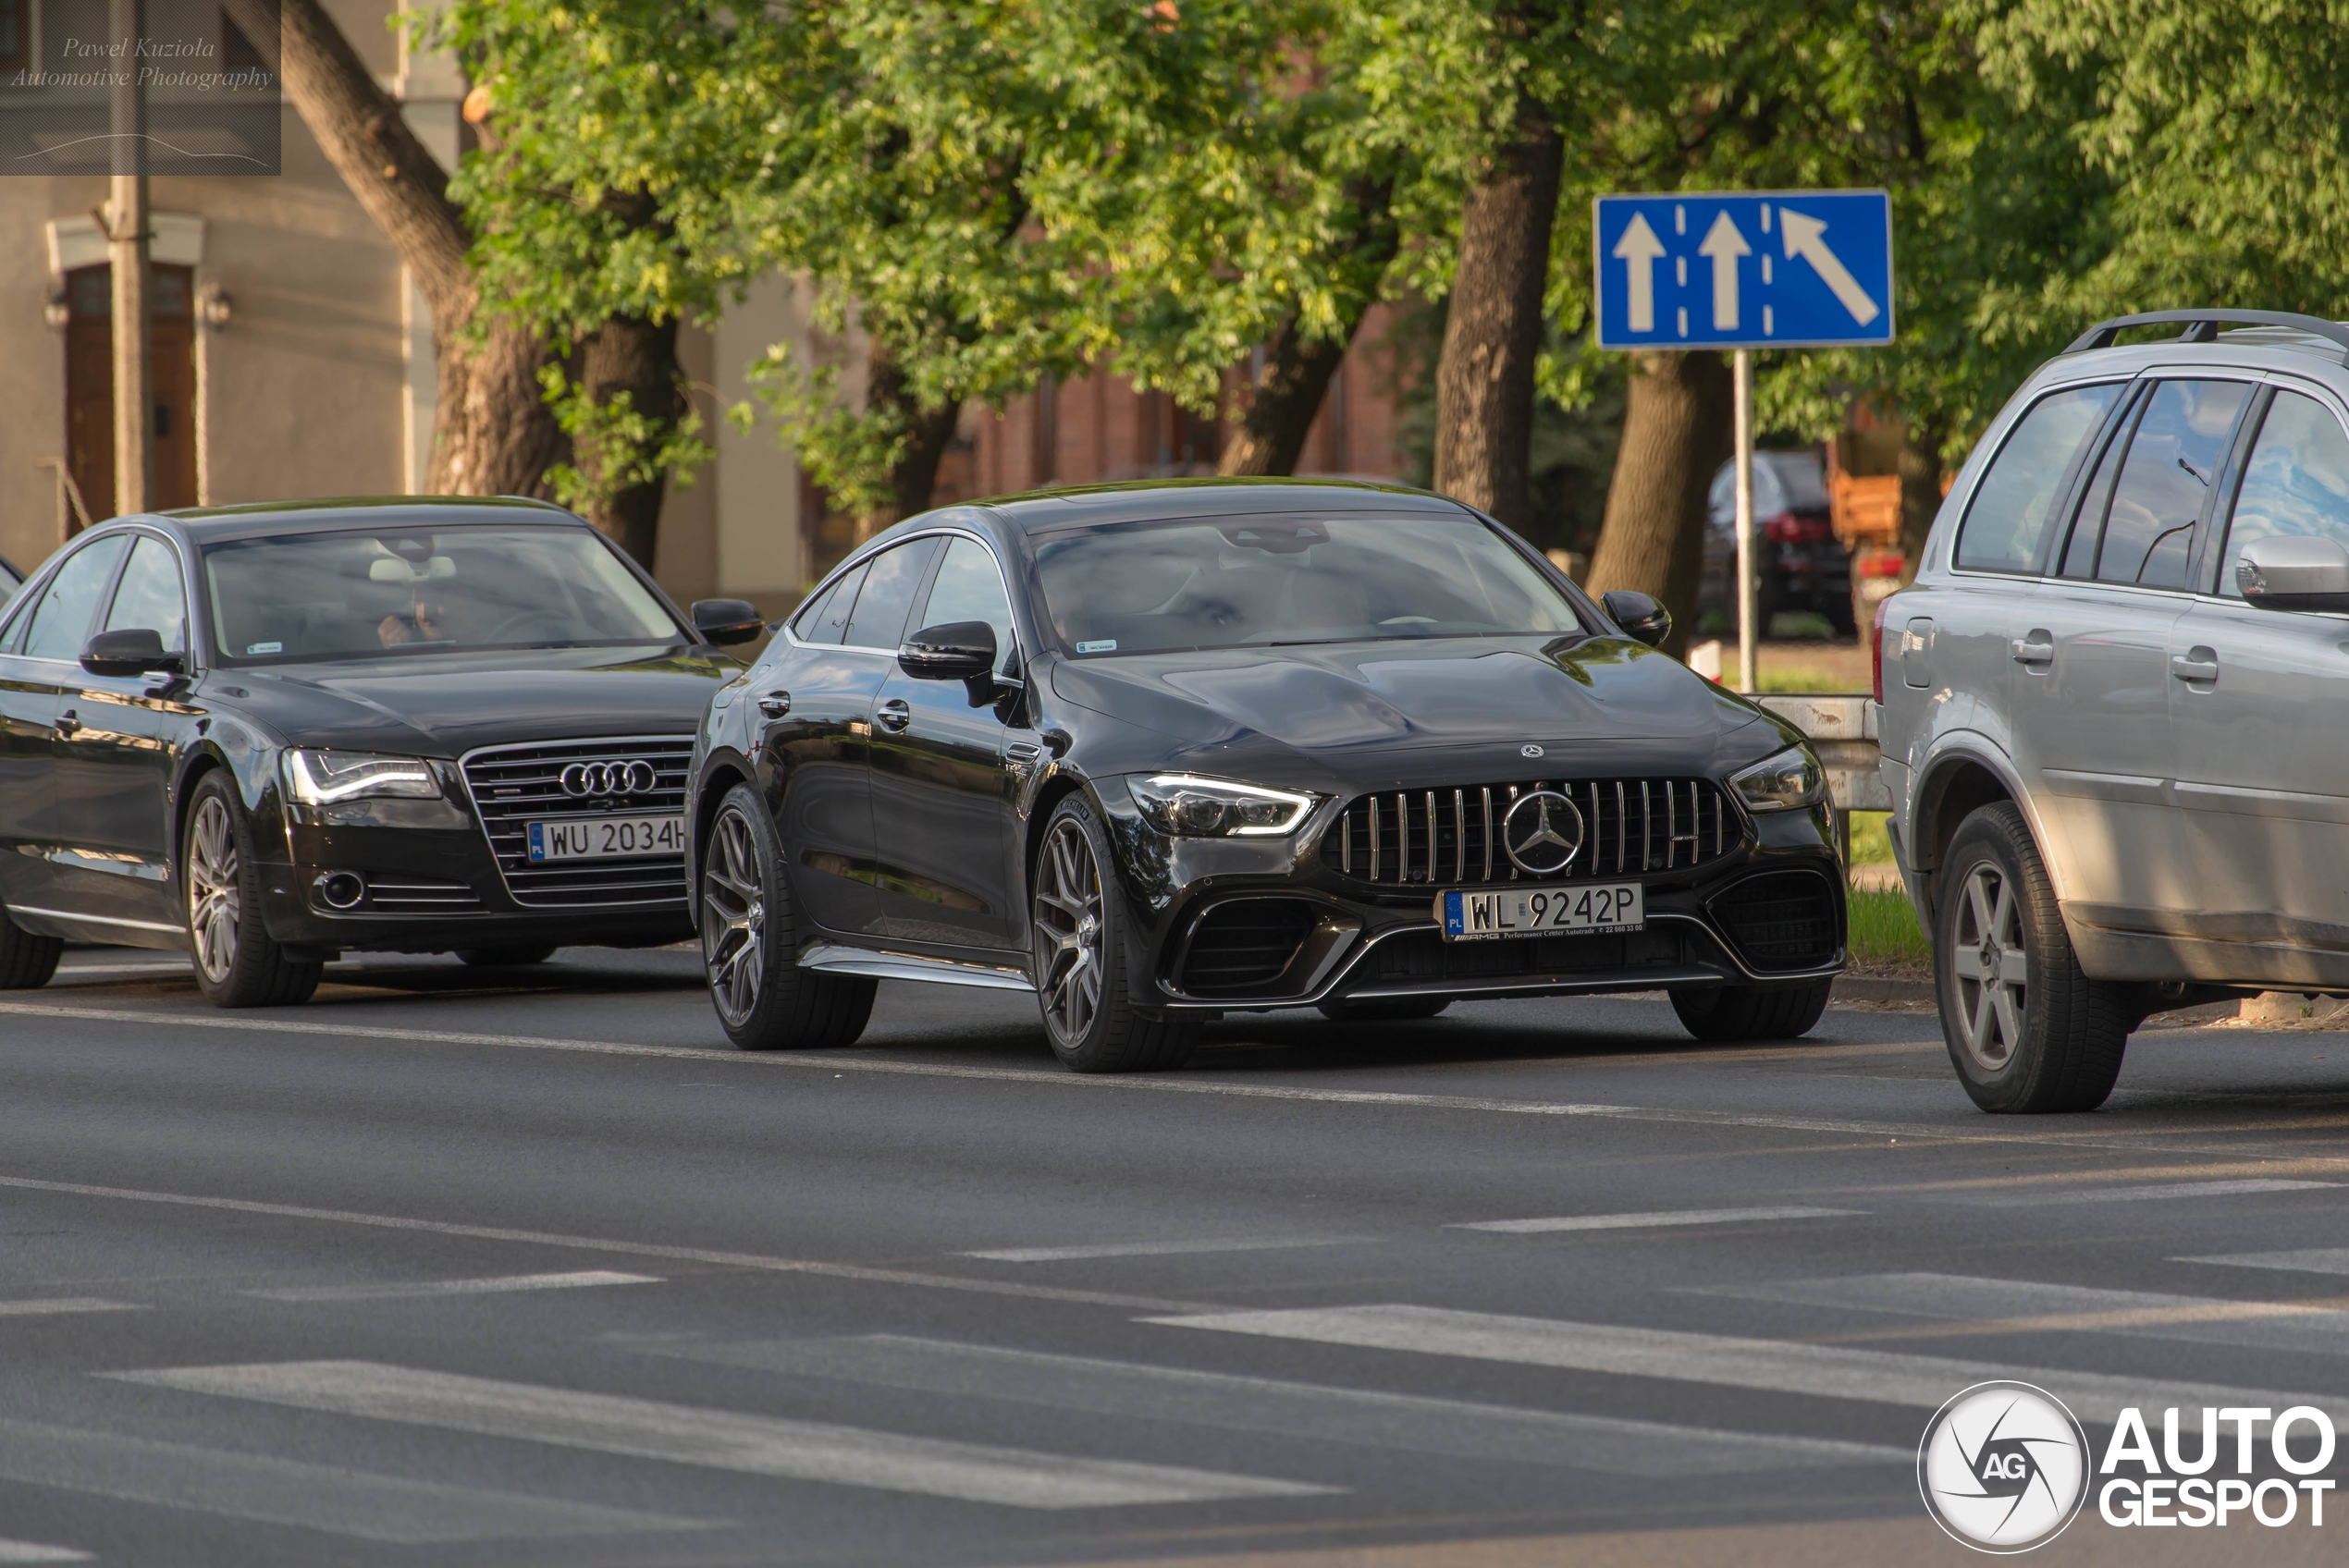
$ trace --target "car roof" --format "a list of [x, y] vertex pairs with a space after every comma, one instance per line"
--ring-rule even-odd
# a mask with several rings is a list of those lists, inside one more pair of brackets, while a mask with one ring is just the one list
[[1358, 511], [1464, 512], [1470, 509], [1451, 498], [1402, 484], [1372, 481], [1250, 477], [1166, 479], [1052, 488], [976, 502], [1009, 525], [1025, 532], [1050, 531], [1066, 527], [1191, 517], [1326, 510], [1338, 506]]
[[591, 527], [584, 520], [552, 503], [525, 497], [410, 495], [287, 500], [181, 509], [125, 519], [166, 523], [199, 543], [314, 531], [429, 527], [505, 521]]

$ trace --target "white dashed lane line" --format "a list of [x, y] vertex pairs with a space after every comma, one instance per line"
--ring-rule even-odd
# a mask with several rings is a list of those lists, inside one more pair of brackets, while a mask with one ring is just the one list
[[1454, 1223], [1446, 1228], [1498, 1233], [1518, 1234], [1713, 1225], [1847, 1217], [1863, 1214], [1859, 1210], [1796, 1206], [1645, 1212]]
[[599, 1270], [424, 1281], [394, 1281], [251, 1290], [240, 1293], [254, 1298], [291, 1303], [326, 1303], [369, 1300], [474, 1296], [499, 1293], [666, 1282], [659, 1277]]
[[141, 1305], [94, 1298], [52, 1298], [48, 1299], [0, 1300], [0, 1317], [27, 1317], [142, 1310]]
[[2040, 1207], [2071, 1204], [2185, 1200], [2335, 1188], [2342, 1183], [2317, 1181], [2275, 1179], [2247, 1179], [2243, 1180], [2162, 1183], [2114, 1188], [2062, 1189], [2025, 1192], [1998, 1192], [1972, 1194], [1959, 1201], [1978, 1207]]
[[956, 1256], [1000, 1262], [1027, 1263], [1130, 1257], [1166, 1256], [1322, 1247], [1359, 1243], [1374, 1238], [1339, 1236], [1324, 1237], [1203, 1239], [1188, 1241], [1137, 1242], [969, 1251]]

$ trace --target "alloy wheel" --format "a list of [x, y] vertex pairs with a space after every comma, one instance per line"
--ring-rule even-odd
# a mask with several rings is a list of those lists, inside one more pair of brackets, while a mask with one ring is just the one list
[[1034, 904], [1034, 927], [1038, 948], [1039, 986], [1045, 1017], [1063, 1042], [1073, 1045], [1085, 1037], [1100, 1010], [1103, 969], [1103, 892], [1100, 868], [1089, 839], [1076, 821], [1064, 817], [1050, 832], [1040, 854]]
[[701, 923], [706, 965], [714, 1003], [728, 1025], [741, 1027], [757, 1004], [763, 974], [765, 911], [756, 838], [749, 823], [731, 806], [720, 813], [716, 824], [704, 873]]
[[2021, 927], [2021, 909], [2010, 880], [1997, 865], [1984, 862], [1972, 867], [1963, 887], [1964, 900], [1959, 910], [1951, 959], [1967, 1050], [1980, 1068], [1994, 1072], [2003, 1069], [2022, 1046], [2028, 965]]
[[212, 793], [200, 802], [191, 826], [188, 863], [190, 921], [196, 958], [207, 981], [215, 986], [225, 984], [238, 959], [240, 907], [240, 862], [233, 825], [226, 801]]

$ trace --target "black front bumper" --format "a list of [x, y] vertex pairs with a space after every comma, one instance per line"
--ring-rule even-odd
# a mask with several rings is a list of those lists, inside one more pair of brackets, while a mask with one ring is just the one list
[[1825, 810], [1753, 817], [1728, 850], [1694, 867], [1569, 879], [1642, 883], [1647, 922], [1638, 932], [1444, 941], [1433, 909], [1440, 891], [1503, 886], [1476, 877], [1372, 888], [1322, 864], [1318, 846], [1323, 821], [1281, 843], [1167, 839], [1112, 805], [1130, 908], [1146, 962], [1129, 971], [1138, 1004], [1179, 1012], [1299, 1008], [1346, 998], [1593, 994], [1691, 986], [1805, 984], [1838, 974], [1844, 966], [1847, 935], [1843, 874]]

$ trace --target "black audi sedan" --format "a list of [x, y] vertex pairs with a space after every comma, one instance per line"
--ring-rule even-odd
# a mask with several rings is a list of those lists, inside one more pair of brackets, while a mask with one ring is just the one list
[[1202, 1023], [1226, 1011], [1316, 1007], [1335, 1017], [1425, 1018], [1465, 998], [1667, 989], [1685, 1025], [1703, 1038], [1799, 1035], [1815, 1023], [1844, 954], [1843, 886], [1818, 763], [1791, 728], [1655, 650], [1669, 622], [1652, 599], [1624, 592], [1596, 605], [1537, 553], [1482, 514], [1433, 495], [1380, 484], [1202, 480], [1062, 490], [929, 512], [861, 546], [813, 594], [749, 670], [717, 692], [692, 763], [692, 849], [708, 983], [723, 1027], [744, 1048], [844, 1045], [861, 1033], [881, 976], [1036, 992], [1052, 1048], [1080, 1072], [1168, 1067], [1187, 1056]]
[[642, 571], [579, 517], [534, 500], [399, 497], [231, 507], [118, 519], [77, 536], [0, 610], [0, 988], [44, 985], [68, 938], [191, 951], [199, 987], [220, 1006], [284, 1005], [308, 998], [326, 962], [343, 951], [456, 952], [473, 963], [533, 963], [561, 945], [656, 946], [694, 936], [684, 864], [686, 765], [709, 696], [743, 668], [715, 645], [758, 636], [757, 613], [742, 601], [707, 601], [683, 615]]

